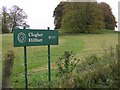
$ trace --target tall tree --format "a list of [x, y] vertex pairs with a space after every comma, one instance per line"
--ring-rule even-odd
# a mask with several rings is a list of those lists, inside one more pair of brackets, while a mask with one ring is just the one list
[[2, 17], [2, 33], [9, 33], [8, 24], [10, 20], [10, 17], [8, 13], [7, 12], [7, 8], [6, 7], [2, 7], [1, 15]]
[[102, 2], [98, 4], [100, 9], [101, 9], [101, 11], [104, 17], [105, 27], [105, 29], [113, 30], [116, 29], [114, 28], [118, 26], [116, 24], [117, 22], [115, 20], [115, 18], [112, 12], [111, 7], [106, 3]]
[[19, 8], [19, 7], [15, 5], [11, 7], [10, 10], [11, 23], [10, 24], [12, 31], [13, 33], [13, 29], [16, 27], [23, 27], [24, 26], [28, 27], [30, 26], [26, 23], [25, 19], [27, 19], [27, 14], [22, 10], [24, 9]]

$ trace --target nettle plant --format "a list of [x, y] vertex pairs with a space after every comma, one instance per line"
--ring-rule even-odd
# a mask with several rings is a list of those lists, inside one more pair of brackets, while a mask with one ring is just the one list
[[73, 72], [76, 68], [77, 65], [80, 60], [76, 58], [75, 59], [75, 54], [71, 51], [65, 51], [63, 55], [60, 57], [59, 58], [59, 59], [57, 63], [58, 67], [58, 71], [57, 75], [61, 77]]

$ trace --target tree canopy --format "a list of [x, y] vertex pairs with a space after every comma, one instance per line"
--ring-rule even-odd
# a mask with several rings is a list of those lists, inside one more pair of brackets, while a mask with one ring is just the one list
[[1, 13], [2, 17], [2, 33], [8, 33], [9, 32], [8, 28], [8, 24], [10, 20], [10, 16], [7, 12], [7, 8], [6, 7], [2, 7], [2, 15]]
[[[64, 32], [80, 32], [87, 33], [92, 32], [92, 30], [108, 29], [113, 30], [114, 30], [114, 29], [116, 25], [116, 23], [114, 15], [112, 14], [110, 6], [108, 4], [104, 3], [105, 4], [103, 8], [103, 3], [91, 2], [62, 2], [55, 8], [54, 12], [53, 17], [54, 15], [54, 20], [55, 28], [58, 29], [64, 30]], [[105, 7], [105, 11], [104, 9]], [[108, 12], [110, 13], [107, 13]]]

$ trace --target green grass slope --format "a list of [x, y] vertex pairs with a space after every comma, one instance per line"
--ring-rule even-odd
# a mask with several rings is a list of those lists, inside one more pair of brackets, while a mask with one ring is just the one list
[[[51, 59], [52, 77], [53, 81], [55, 79], [55, 75], [56, 63], [58, 59], [64, 52], [65, 51], [72, 51], [77, 54], [75, 55], [79, 58], [80, 58], [85, 55], [94, 52], [100, 52], [98, 51], [102, 48], [103, 49], [109, 48], [111, 46], [115, 47], [118, 42], [118, 35], [119, 34], [111, 32], [113, 33], [94, 34], [74, 34], [60, 35], [59, 38], [59, 45], [55, 45], [51, 46]], [[27, 52], [28, 68], [29, 86], [30, 87], [37, 87], [40, 80], [45, 81], [47, 81], [47, 46], [37, 46], [33, 47], [29, 46], [31, 47], [27, 47]], [[13, 50], [15, 53], [15, 57], [13, 70], [12, 77], [12, 85], [17, 88], [24, 88], [24, 58], [23, 47], [19, 47], [15, 48], [13, 46], [13, 35], [11, 34], [3, 34], [2, 37], [2, 57], [4, 61], [4, 57], [5, 53], [9, 50]], [[84, 52], [85, 51], [87, 52]]]

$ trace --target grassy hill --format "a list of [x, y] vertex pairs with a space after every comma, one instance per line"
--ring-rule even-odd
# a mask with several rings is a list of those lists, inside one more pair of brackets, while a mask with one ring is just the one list
[[[66, 51], [72, 51], [76, 54], [74, 55], [81, 60], [87, 55], [91, 54], [92, 53], [100, 53], [102, 50], [107, 49], [112, 46], [114, 49], [116, 46], [117, 43], [118, 45], [118, 34], [113, 32], [109, 33], [97, 34], [68, 34], [60, 35], [59, 38], [59, 45], [57, 45], [51, 46], [51, 63], [52, 81], [56, 80], [56, 66], [57, 68], [56, 62], [57, 62], [59, 57], [61, 57], [65, 50]], [[38, 87], [42, 86], [41, 84], [41, 82], [43, 82], [47, 83], [47, 46], [37, 46], [33, 47], [27, 47], [28, 66], [28, 73], [29, 87]], [[4, 58], [5, 53], [9, 50], [13, 50], [15, 53], [15, 57], [13, 70], [12, 77], [12, 85], [16, 88], [24, 88], [24, 66], [23, 47], [18, 48], [14, 48], [13, 45], [13, 35], [11, 34], [3, 34], [2, 37], [2, 56], [3, 60]], [[47, 87], [47, 85], [42, 85], [45, 86]]]

